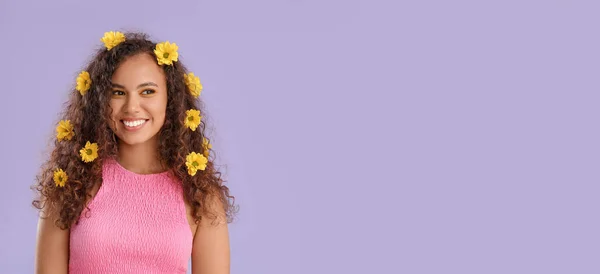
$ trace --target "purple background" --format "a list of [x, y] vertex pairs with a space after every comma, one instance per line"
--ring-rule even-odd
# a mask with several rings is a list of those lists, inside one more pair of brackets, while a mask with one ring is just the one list
[[106, 30], [142, 30], [158, 40], [169, 40], [179, 45], [181, 60], [201, 78], [218, 160], [241, 209], [237, 221], [230, 226], [233, 273], [600, 273], [598, 208], [599, 178], [598, 82], [599, 70], [598, 1], [353, 1], [10, 1], [0, 1], [1, 150], [0, 231], [0, 273], [32, 273], [37, 219], [31, 203], [33, 180], [69, 89]]

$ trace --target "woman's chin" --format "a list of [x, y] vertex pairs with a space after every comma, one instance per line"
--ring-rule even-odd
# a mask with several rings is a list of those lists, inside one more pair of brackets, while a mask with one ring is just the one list
[[150, 138], [146, 136], [138, 136], [134, 137], [132, 136], [128, 136], [124, 138], [119, 138], [121, 142], [122, 143], [130, 146], [144, 144], [144, 143], [148, 143], [152, 138]]

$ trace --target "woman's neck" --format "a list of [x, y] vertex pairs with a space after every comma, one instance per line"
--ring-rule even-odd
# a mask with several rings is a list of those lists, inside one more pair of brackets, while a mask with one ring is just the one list
[[150, 140], [141, 144], [130, 145], [120, 141], [118, 147], [118, 158], [117, 160], [121, 166], [132, 172], [140, 174], [149, 174], [160, 173], [166, 170], [161, 164], [158, 149], [158, 142], [155, 140]]

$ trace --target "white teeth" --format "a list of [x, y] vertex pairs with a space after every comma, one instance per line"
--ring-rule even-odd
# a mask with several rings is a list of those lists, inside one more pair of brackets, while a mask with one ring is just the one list
[[145, 120], [139, 120], [135, 121], [124, 121], [122, 122], [126, 125], [124, 126], [131, 127], [135, 127], [140, 125], [146, 122]]

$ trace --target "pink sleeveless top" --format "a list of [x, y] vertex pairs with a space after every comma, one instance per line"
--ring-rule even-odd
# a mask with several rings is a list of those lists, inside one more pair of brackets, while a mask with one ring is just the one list
[[179, 181], [169, 177], [167, 172], [144, 175], [134, 173], [125, 169], [115, 159], [106, 159], [103, 164], [102, 185], [89, 205], [90, 211], [84, 210], [79, 220], [79, 224], [73, 225], [70, 232], [70, 246], [69, 273], [186, 273], [191, 254], [193, 237], [187, 220], [182, 188]]

